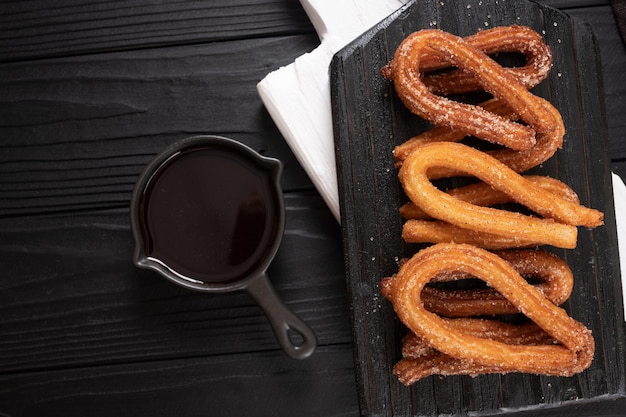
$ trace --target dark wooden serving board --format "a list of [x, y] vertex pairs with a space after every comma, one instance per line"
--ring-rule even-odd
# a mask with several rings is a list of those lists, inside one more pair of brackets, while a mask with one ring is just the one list
[[[393, 14], [336, 54], [331, 64], [331, 84], [343, 238], [351, 304], [357, 373], [362, 415], [378, 416], [490, 415], [557, 416], [624, 415], [626, 404], [624, 356], [623, 312], [615, 222], [607, 146], [603, 90], [597, 45], [591, 29], [559, 11], [526, 1], [496, 0], [470, 0], [462, 2], [429, 0], [414, 2]], [[575, 291], [564, 306], [572, 316], [592, 329], [596, 342], [595, 358], [589, 370], [570, 378], [546, 377], [522, 374], [490, 375], [475, 377], [428, 377], [407, 389], [392, 374], [392, 367], [400, 358], [400, 340], [403, 330], [390, 304], [379, 293], [379, 279], [397, 272], [399, 259], [411, 254], [400, 238], [402, 222], [397, 210], [404, 198], [393, 163], [392, 148], [425, 129], [427, 124], [407, 111], [396, 96], [392, 85], [380, 76], [380, 68], [387, 63], [400, 41], [415, 30], [436, 27], [464, 37], [486, 28], [512, 24], [527, 25], [542, 33], [553, 52], [554, 64], [549, 78], [532, 91], [553, 103], [562, 114], [567, 130], [564, 148], [535, 171], [563, 180], [575, 189], [583, 204], [605, 211], [605, 226], [592, 230], [580, 228], [577, 249], [555, 251], [568, 261], [575, 274]]]

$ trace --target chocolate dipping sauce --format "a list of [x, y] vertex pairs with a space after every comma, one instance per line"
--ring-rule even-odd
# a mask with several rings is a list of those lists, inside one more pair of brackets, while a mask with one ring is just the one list
[[241, 152], [214, 147], [209, 144], [192, 146], [181, 150], [162, 163], [150, 178], [140, 199], [138, 214], [138, 222], [146, 256], [180, 276], [206, 283], [226, 283], [244, 278], [265, 266], [280, 229], [280, 208], [276, 188], [268, 168]]
[[267, 269], [279, 247], [284, 229], [284, 205], [279, 183], [282, 165], [278, 159], [263, 157], [245, 145], [227, 138], [215, 136], [196, 136], [181, 140], [161, 152], [145, 167], [134, 188], [130, 206], [130, 221], [135, 243], [133, 262], [137, 267], [154, 270], [167, 279], [186, 288], [202, 292], [217, 293], [245, 290], [258, 304], [265, 313], [283, 351], [292, 358], [303, 359], [313, 354], [317, 344], [316, 337], [312, 329], [282, 303], [272, 286], [267, 275]]

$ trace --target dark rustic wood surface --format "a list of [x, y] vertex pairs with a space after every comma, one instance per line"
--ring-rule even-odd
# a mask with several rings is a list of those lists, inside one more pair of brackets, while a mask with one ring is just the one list
[[[359, 416], [351, 330], [340, 229], [286, 144], [257, 96], [255, 85], [264, 75], [314, 48], [320, 43], [300, 4], [296, 0], [150, 2], [138, 0], [112, 2], [57, 0], [0, 1], [0, 274], [0, 416], [62, 415], [67, 416], [207, 415], [236, 416]], [[128, 202], [138, 174], [151, 157], [175, 140], [200, 133], [230, 136], [286, 163], [282, 182], [287, 206], [285, 238], [269, 274], [281, 298], [317, 332], [320, 346], [310, 360], [290, 360], [279, 349], [263, 314], [246, 294], [210, 295], [190, 293], [150, 273], [131, 266], [132, 239], [128, 223]], [[545, 1], [588, 23], [597, 35], [601, 51], [612, 169], [626, 178], [626, 53], [607, 1]]]

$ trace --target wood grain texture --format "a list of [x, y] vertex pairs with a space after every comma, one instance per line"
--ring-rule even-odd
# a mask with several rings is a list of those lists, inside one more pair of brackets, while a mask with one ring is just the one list
[[598, 42], [603, 71], [603, 87], [605, 94], [605, 101], [606, 115], [609, 132], [609, 153], [612, 159], [619, 160], [626, 160], [626, 118], [622, 115], [626, 110], [626, 67], [626, 56], [624, 43], [621, 41], [615, 20], [612, 17], [612, 12], [609, 6], [589, 8], [579, 8], [568, 10], [567, 13], [582, 22], [589, 24]]
[[[80, 366], [272, 350], [276, 349], [277, 344], [264, 315], [246, 293], [212, 294], [195, 293], [173, 285], [154, 273], [132, 267], [132, 241], [127, 212], [119, 211], [4, 220], [0, 225], [0, 261], [4, 269], [0, 287], [0, 327], [3, 337], [0, 346], [0, 368], [5, 372], [22, 372]], [[314, 329], [321, 345], [350, 342], [349, 323], [338, 226], [317, 194], [291, 194], [286, 197], [286, 230], [281, 247], [267, 274], [286, 304]]]
[[281, 352], [276, 351], [201, 357], [106, 366], [102, 366], [95, 370], [91, 368], [80, 368], [0, 376], [0, 413], [4, 416], [22, 416], [26, 417], [51, 416], [129, 417], [144, 416], [293, 416], [295, 411], [301, 417], [338, 416], [354, 416], [358, 407], [352, 365], [352, 353], [348, 344], [320, 347], [313, 357], [305, 361], [287, 360]]
[[0, 62], [115, 51], [169, 45], [177, 45], [293, 34], [307, 32], [314, 34], [313, 28], [304, 11], [297, 0], [284, 1], [272, 0], [250, 1], [238, 0], [224, 3], [188, 0], [153, 2], [142, 0], [120, 1], [78, 1], [66, 0], [51, 2], [43, 0], [17, 1], [4, 1], [0, 2]]
[[[354, 334], [362, 412], [368, 415], [463, 415], [467, 414], [500, 415], [505, 410], [513, 415], [586, 415], [598, 403], [608, 400], [607, 412], [616, 412], [625, 404], [623, 316], [610, 181], [607, 135], [600, 64], [596, 42], [588, 28], [554, 9], [544, 9], [531, 2], [466, 2], [453, 4], [422, 0], [382, 23], [337, 54], [331, 68], [333, 78], [333, 104], [342, 214], [342, 223], [349, 289], [352, 300]], [[565, 305], [570, 314], [591, 328], [596, 336], [596, 356], [590, 369], [572, 378], [550, 378], [518, 374], [478, 377], [427, 378], [406, 389], [390, 373], [397, 359], [402, 332], [389, 303], [381, 302], [378, 288], [379, 280], [396, 272], [398, 259], [411, 255], [415, 249], [401, 243], [401, 220], [397, 210], [404, 198], [397, 180], [391, 150], [396, 145], [426, 128], [426, 124], [408, 111], [396, 97], [391, 84], [383, 80], [378, 71], [389, 60], [398, 44], [410, 33], [421, 28], [438, 27], [462, 36], [473, 34], [481, 28], [507, 24], [525, 24], [542, 33], [554, 52], [554, 65], [549, 79], [535, 89], [535, 93], [548, 99], [561, 111], [567, 130], [564, 149], [535, 171], [559, 178], [572, 186], [585, 204], [606, 212], [606, 226], [595, 230], [580, 230], [578, 247], [573, 251], [556, 251], [568, 261], [577, 276], [575, 292]], [[585, 401], [588, 408], [578, 408]]]
[[145, 164], [158, 152], [173, 142], [192, 135], [209, 133], [232, 137], [245, 143], [261, 153], [282, 159], [286, 168], [281, 182], [286, 191], [312, 187], [310, 181], [275, 127], [256, 92], [256, 85], [266, 74], [313, 48], [317, 40], [306, 35], [243, 41], [233, 41], [208, 44], [46, 60], [35, 65], [19, 62], [0, 66], [0, 133], [4, 148], [0, 156], [0, 217], [39, 213], [111, 208], [127, 206], [135, 180]]

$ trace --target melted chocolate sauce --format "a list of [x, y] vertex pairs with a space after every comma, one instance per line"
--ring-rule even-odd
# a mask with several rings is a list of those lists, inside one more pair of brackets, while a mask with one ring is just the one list
[[162, 164], [151, 177], [141, 198], [138, 218], [146, 256], [163, 264], [178, 275], [208, 283], [224, 283], [244, 278], [257, 271], [265, 263], [277, 236], [280, 206], [273, 176], [268, 170], [246, 155], [237, 151], [204, 145], [187, 148], [174, 155]]

